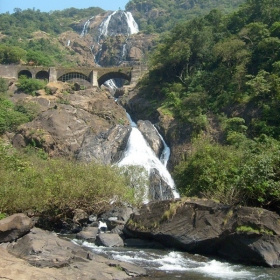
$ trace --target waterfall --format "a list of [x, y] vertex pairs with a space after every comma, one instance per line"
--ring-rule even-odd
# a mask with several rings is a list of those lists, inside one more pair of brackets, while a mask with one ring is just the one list
[[[168, 158], [165, 159], [166, 163], [164, 163], [156, 156], [154, 152], [144, 138], [142, 134], [138, 129], [136, 124], [132, 121], [129, 115], [128, 115], [132, 128], [123, 159], [118, 163], [118, 166], [122, 166], [135, 165], [140, 166], [145, 168], [149, 176], [153, 169], [157, 169], [161, 177], [170, 187], [175, 198], [179, 198], [179, 194], [176, 190], [174, 181], [171, 176], [166, 167], [166, 165]], [[168, 157], [168, 152], [164, 154]], [[169, 149], [164, 141], [167, 148], [165, 149]]]
[[118, 12], [116, 11], [112, 12], [104, 21], [103, 20], [99, 27], [99, 39], [102, 35], [106, 37], [108, 34], [108, 27], [111, 19], [113, 15], [114, 15]]
[[[98, 30], [99, 32], [98, 39], [98, 43], [97, 41], [99, 48], [98, 53], [93, 57], [95, 57], [95, 61], [97, 65], [100, 65], [100, 60], [99, 62], [101, 51], [102, 53], [102, 44], [100, 44], [101, 37], [105, 37], [110, 36], [113, 34], [109, 34], [109, 26], [112, 19], [117, 16], [121, 13], [120, 17], [118, 19], [122, 21], [123, 16], [124, 16], [127, 26], [127, 31], [123, 34], [127, 36], [138, 33], [139, 31], [138, 25], [135, 21], [131, 13], [130, 12], [120, 11], [115, 11], [111, 13], [100, 23]], [[105, 83], [105, 86], [109, 87], [111, 91], [115, 91], [117, 88], [116, 84], [114, 80], [110, 80]], [[122, 47], [122, 52], [119, 63], [123, 62], [126, 56], [127, 51], [126, 49], [127, 43], [125, 42]], [[87, 27], [89, 23], [85, 23], [83, 32], [81, 33], [83, 34]], [[118, 32], [114, 31], [113, 33], [115, 34]]]
[[129, 30], [129, 33], [127, 34], [135, 34], [139, 32], [138, 24], [135, 21], [131, 13], [132, 12], [124, 12], [124, 13], [126, 17]]
[[83, 29], [80, 35], [82, 37], [86, 35], [87, 34], [87, 30], [89, 26], [90, 22], [94, 17], [93, 15], [91, 18], [86, 21], [83, 27]]

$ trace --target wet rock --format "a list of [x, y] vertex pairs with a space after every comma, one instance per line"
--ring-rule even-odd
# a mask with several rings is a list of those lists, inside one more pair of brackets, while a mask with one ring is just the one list
[[98, 233], [98, 227], [86, 227], [85, 229], [76, 234], [76, 238], [79, 239], [85, 240], [89, 242], [94, 242], [96, 239], [96, 237]]
[[205, 255], [216, 255], [236, 262], [275, 267], [280, 266], [280, 259], [279, 255], [280, 245], [280, 216], [272, 212], [260, 208], [240, 207], [232, 207], [214, 202], [215, 201], [196, 199], [187, 199], [183, 200], [175, 200], [155, 202], [151, 202], [141, 208], [138, 215], [133, 214], [130, 220], [126, 223], [124, 231], [126, 235], [139, 238], [150, 239], [160, 242], [162, 245], [193, 253]]
[[137, 123], [138, 129], [139, 129], [150, 146], [155, 153], [157, 157], [161, 157], [160, 156], [164, 147], [163, 143], [160, 137], [155, 128], [150, 121], [146, 120], [147, 121], [139, 120]]
[[150, 173], [150, 186], [149, 190], [150, 196], [150, 200], [163, 200], [174, 199], [174, 195], [171, 186], [168, 185], [163, 179], [159, 173], [157, 169], [153, 168]]
[[98, 280], [108, 280], [117, 279], [122, 280], [130, 278], [132, 274], [141, 275], [145, 273], [144, 270], [133, 265], [126, 265], [125, 263], [117, 261], [111, 261], [101, 256], [95, 255], [89, 251], [69, 241], [59, 238], [55, 233], [47, 232], [37, 228], [33, 228], [27, 235], [8, 245], [6, 249], [0, 247], [1, 260], [0, 273], [2, 278], [15, 280], [22, 279], [32, 279], [53, 280], [57, 279], [64, 280], [74, 280], [78, 279], [89, 280], [93, 279]]
[[154, 241], [139, 239], [134, 238], [124, 239], [124, 244], [126, 247], [143, 248], [150, 248], [163, 249], [164, 247], [159, 243]]
[[132, 277], [145, 276], [147, 276], [147, 273], [145, 269], [134, 265], [129, 263], [119, 262], [114, 260], [110, 260], [106, 263], [110, 266], [114, 267], [118, 267], [126, 272], [127, 274], [128, 275]]
[[29, 232], [33, 226], [34, 225], [31, 219], [24, 214], [20, 213], [19, 214], [15, 214], [0, 220], [0, 243], [5, 242], [10, 242], [15, 240], [21, 237]]
[[95, 244], [99, 246], [112, 247], [123, 247], [124, 245], [124, 243], [122, 239], [118, 234], [110, 233], [101, 233], [97, 236]]

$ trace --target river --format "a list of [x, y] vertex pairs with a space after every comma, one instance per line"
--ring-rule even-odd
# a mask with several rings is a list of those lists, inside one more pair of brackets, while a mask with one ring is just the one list
[[280, 276], [280, 268], [275, 269], [271, 268], [233, 264], [212, 258], [207, 258], [202, 256], [189, 254], [185, 252], [181, 252], [169, 250], [155, 249], [146, 249], [130, 248], [126, 247], [122, 248], [118, 248], [98, 247], [92, 243], [79, 241], [75, 239], [72, 241], [90, 249], [93, 253], [104, 256], [111, 259], [115, 259], [121, 261], [129, 262], [142, 267], [146, 269], [148, 273], [148, 277], [137, 277], [137, 280], [176, 280], [180, 279], [195, 280], [216, 280], [220, 279], [235, 280], [279, 280]]

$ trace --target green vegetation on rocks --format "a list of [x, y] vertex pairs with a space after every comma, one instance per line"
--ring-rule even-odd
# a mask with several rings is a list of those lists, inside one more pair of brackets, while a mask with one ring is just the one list
[[49, 159], [45, 160], [33, 153], [21, 154], [1, 141], [0, 146], [0, 213], [5, 213], [10, 214], [30, 210], [38, 214], [50, 216], [54, 217], [58, 216], [63, 217], [71, 216], [74, 210], [78, 208], [88, 212], [97, 214], [109, 208], [113, 200], [115, 203], [122, 202], [133, 204], [135, 203], [134, 189], [129, 185], [127, 177], [116, 167], [107, 166], [93, 163], [87, 164], [74, 162], [64, 159]]

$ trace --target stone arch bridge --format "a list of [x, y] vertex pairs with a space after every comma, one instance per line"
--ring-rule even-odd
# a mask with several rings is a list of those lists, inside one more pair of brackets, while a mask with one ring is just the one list
[[74, 79], [80, 79], [88, 81], [92, 86], [96, 86], [100, 87], [105, 82], [110, 79], [121, 78], [127, 80], [131, 84], [135, 84], [142, 74], [143, 70], [141, 69], [141, 65], [126, 66], [114, 67], [100, 67], [96, 68], [74, 67], [73, 68], [59, 67], [29, 66], [25, 65], [0, 65], [0, 77], [18, 79], [22, 75], [32, 78], [46, 80], [50, 82], [54, 82], [59, 81], [65, 82], [70, 81]]

